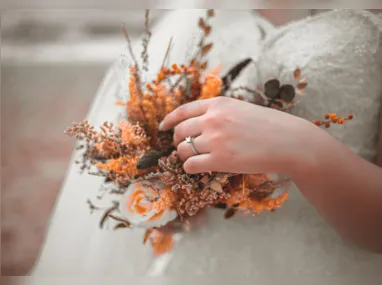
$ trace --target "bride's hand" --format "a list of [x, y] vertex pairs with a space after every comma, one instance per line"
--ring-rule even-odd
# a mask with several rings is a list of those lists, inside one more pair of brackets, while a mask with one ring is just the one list
[[[312, 134], [312, 129], [319, 129], [309, 122], [299, 118], [280, 111], [225, 97], [219, 97], [211, 99], [196, 101], [182, 106], [166, 116], [160, 127], [161, 131], [175, 128], [174, 137], [174, 143], [181, 158], [185, 161], [184, 166], [185, 171], [191, 174], [211, 171], [237, 173], [271, 173], [275, 172], [287, 174], [297, 165], [303, 167], [303, 162], [310, 159], [309, 138]], [[195, 137], [194, 141], [195, 149], [201, 154], [195, 155], [191, 145], [186, 142], [185, 138], [190, 136]]]

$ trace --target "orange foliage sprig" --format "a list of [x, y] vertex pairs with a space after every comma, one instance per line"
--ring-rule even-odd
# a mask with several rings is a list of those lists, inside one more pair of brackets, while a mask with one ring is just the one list
[[351, 120], [355, 117], [354, 116], [353, 114], [350, 114], [346, 117], [341, 117], [339, 116], [335, 113], [328, 113], [330, 114], [325, 114], [324, 118], [326, 119], [322, 120], [318, 120], [314, 121], [314, 124], [318, 126], [325, 126], [323, 127], [328, 128], [332, 125], [330, 124], [336, 124], [340, 125], [344, 124], [347, 120]]

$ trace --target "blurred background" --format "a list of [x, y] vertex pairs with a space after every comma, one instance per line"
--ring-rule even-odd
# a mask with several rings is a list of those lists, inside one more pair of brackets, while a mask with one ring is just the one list
[[[74, 121], [79, 121], [84, 119], [100, 84], [108, 68], [118, 57], [124, 47], [125, 42], [121, 32], [121, 23], [125, 22], [131, 37], [136, 39], [143, 31], [144, 9], [115, 11], [109, 10], [61, 10], [57, 11], [41, 10], [28, 11], [12, 10], [1, 12], [1, 138], [2, 156], [1, 165], [2, 171], [1, 188], [1, 276], [20, 276], [27, 275], [35, 260], [42, 242], [50, 214], [66, 172], [73, 147], [74, 140], [64, 135], [63, 131]], [[262, 12], [264, 16], [271, 17], [277, 26], [291, 20], [303, 17], [313, 11], [307, 10], [269, 10]], [[151, 15], [152, 24], [166, 16], [166, 10], [152, 10]]]
[[[74, 141], [62, 132], [75, 121], [83, 120], [107, 69], [122, 51], [125, 42], [121, 32], [121, 23], [125, 22], [132, 38], [138, 37], [143, 29], [144, 17], [144, 9], [119, 12], [114, 10], [109, 12], [88, 10], [82, 11], [9, 11], [1, 13], [1, 120], [2, 171], [1, 228], [1, 275], [6, 276], [26, 275], [33, 264], [41, 244], [49, 217], [69, 163]], [[152, 16], [153, 21], [166, 11], [153, 11]]]

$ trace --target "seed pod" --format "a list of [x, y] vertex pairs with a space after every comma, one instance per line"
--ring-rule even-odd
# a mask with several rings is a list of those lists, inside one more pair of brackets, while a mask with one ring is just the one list
[[156, 151], [157, 150], [153, 150], [142, 156], [142, 157], [138, 162], [136, 168], [140, 170], [150, 168], [154, 166], [158, 165], [158, 163], [159, 159], [163, 156], [162, 152]]
[[265, 95], [269, 98], [273, 99], [280, 98], [280, 84], [279, 80], [275, 79], [272, 79], [272, 80], [267, 81], [264, 86], [265, 90]]
[[229, 208], [225, 213], [224, 215], [225, 219], [228, 219], [234, 216], [237, 211], [237, 209], [235, 208]]
[[280, 98], [286, 102], [290, 102], [294, 99], [295, 95], [295, 90], [293, 86], [291, 85], [283, 85], [281, 88], [280, 94]]

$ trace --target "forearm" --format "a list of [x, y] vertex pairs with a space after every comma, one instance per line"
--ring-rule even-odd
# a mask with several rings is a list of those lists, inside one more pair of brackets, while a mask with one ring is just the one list
[[362, 247], [382, 252], [382, 168], [368, 162], [349, 150], [349, 149], [333, 138], [320, 130], [315, 133], [315, 143], [312, 142], [312, 153], [314, 153], [306, 164], [307, 167], [291, 176], [299, 189], [321, 214], [343, 237], [351, 240]]

